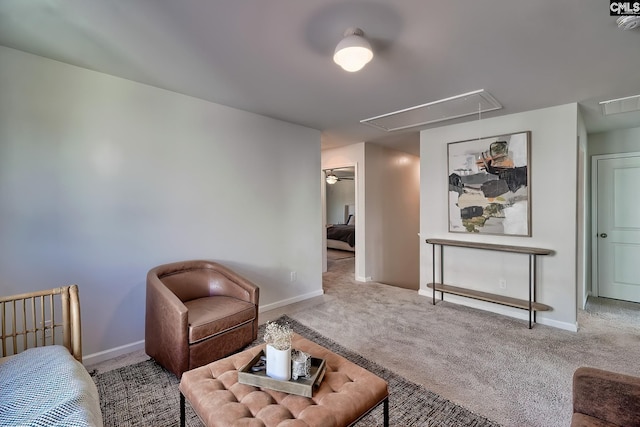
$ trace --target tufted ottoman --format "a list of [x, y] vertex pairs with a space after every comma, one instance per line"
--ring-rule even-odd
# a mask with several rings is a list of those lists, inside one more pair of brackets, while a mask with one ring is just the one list
[[302, 427], [306, 426], [339, 427], [352, 425], [380, 404], [384, 403], [384, 425], [388, 426], [389, 418], [387, 383], [381, 378], [338, 355], [298, 335], [293, 335], [293, 348], [305, 351], [315, 357], [325, 359], [327, 366], [323, 381], [310, 398], [285, 393], [238, 383], [238, 370], [250, 361], [265, 345], [255, 347], [184, 373], [179, 386], [181, 393], [181, 427], [185, 422], [185, 397], [190, 403], [194, 410], [207, 427], [220, 426], [275, 427]]

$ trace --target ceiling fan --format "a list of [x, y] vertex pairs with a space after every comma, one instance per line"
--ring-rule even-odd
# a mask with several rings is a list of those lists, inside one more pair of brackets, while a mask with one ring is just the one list
[[350, 176], [346, 176], [340, 177], [334, 174], [333, 170], [328, 170], [326, 173], [326, 180], [327, 184], [331, 184], [332, 185], [338, 182], [338, 181], [349, 180], [353, 181], [354, 177]]

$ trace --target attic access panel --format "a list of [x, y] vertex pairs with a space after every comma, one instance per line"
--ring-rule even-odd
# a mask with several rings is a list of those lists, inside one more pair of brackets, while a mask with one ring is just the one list
[[627, 97], [603, 101], [599, 103], [602, 107], [603, 113], [605, 116], [607, 115], [638, 111], [640, 110], [640, 95], [636, 95]]
[[405, 109], [362, 120], [360, 122], [388, 132], [396, 131], [443, 121], [450, 120], [483, 112], [493, 111], [502, 108], [502, 105], [486, 91], [482, 89]]

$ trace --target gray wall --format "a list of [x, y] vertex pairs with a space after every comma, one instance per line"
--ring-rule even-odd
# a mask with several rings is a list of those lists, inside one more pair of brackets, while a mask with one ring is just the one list
[[[0, 294], [6, 295], [76, 283], [80, 287], [85, 360], [90, 362], [140, 347], [144, 337], [145, 277], [150, 267], [178, 260], [200, 258], [219, 260], [260, 285], [262, 310], [321, 294], [321, 238], [322, 221], [318, 175], [320, 168], [320, 132], [2, 47], [0, 49], [0, 280]], [[297, 271], [297, 281], [290, 282], [290, 271]]]

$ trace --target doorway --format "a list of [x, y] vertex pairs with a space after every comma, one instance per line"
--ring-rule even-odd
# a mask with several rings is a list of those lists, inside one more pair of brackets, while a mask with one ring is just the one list
[[324, 176], [325, 201], [324, 205], [325, 228], [326, 232], [325, 239], [327, 266], [327, 272], [334, 261], [350, 259], [355, 262], [356, 250], [356, 225], [357, 221], [356, 208], [356, 198], [355, 165], [323, 170]]
[[640, 302], [640, 227], [640, 153], [620, 154], [594, 156], [592, 160], [592, 177], [593, 251], [592, 255], [593, 267], [593, 285], [592, 289], [596, 296], [634, 302]]
[[328, 169], [324, 171], [325, 177], [325, 208], [326, 222], [325, 220], [327, 255], [327, 271], [331, 261], [351, 259], [355, 262], [356, 245], [355, 232], [356, 220], [356, 200], [355, 167], [349, 166], [340, 168]]

